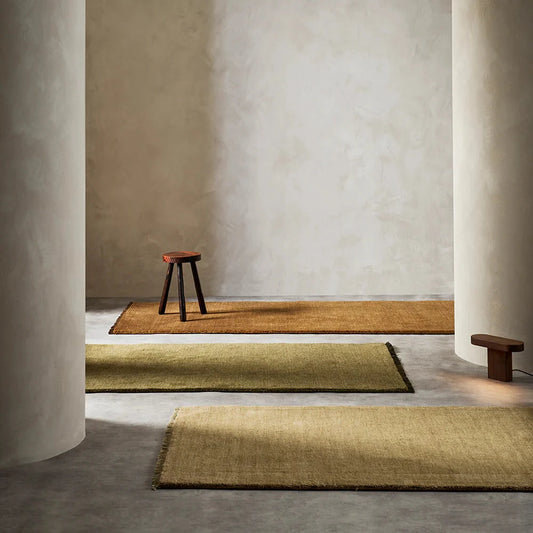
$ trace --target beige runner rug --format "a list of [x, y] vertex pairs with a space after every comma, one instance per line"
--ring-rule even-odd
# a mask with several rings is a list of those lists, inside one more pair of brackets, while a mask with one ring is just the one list
[[153, 488], [192, 488], [400, 490], [533, 491], [533, 408], [461, 407], [355, 407], [347, 406], [279, 407], [209, 406], [178, 408], [168, 427], [154, 476]]
[[249, 344], [233, 343], [229, 344], [160, 344], [112, 345], [90, 344], [86, 346], [86, 392], [154, 392], [177, 391], [225, 391], [286, 392], [290, 391], [371, 392], [414, 392], [399, 360], [390, 344], [377, 343], [361, 344], [327, 344], [323, 343], [305, 344]]
[[208, 314], [200, 314], [197, 302], [187, 302], [187, 322], [180, 322], [178, 303], [172, 302], [167, 305], [167, 312], [163, 315], [158, 314], [158, 303], [132, 302], [124, 311], [110, 330], [112, 334], [232, 333], [294, 333], [349, 334], [358, 333], [379, 334], [452, 334], [454, 330], [453, 301], [254, 301], [206, 302]]

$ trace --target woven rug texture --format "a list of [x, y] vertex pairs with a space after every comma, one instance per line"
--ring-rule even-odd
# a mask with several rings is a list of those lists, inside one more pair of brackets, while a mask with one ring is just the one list
[[154, 475], [153, 488], [188, 488], [401, 490], [533, 491], [533, 408], [461, 407], [375, 407], [329, 406], [295, 407], [221, 406], [178, 408], [169, 424]]
[[86, 392], [150, 392], [183, 391], [288, 392], [295, 391], [366, 392], [413, 392], [412, 387], [391, 344], [376, 343], [360, 344], [299, 343], [283, 344], [271, 343], [253, 344], [232, 343], [228, 344], [90, 344], [86, 346]]
[[454, 334], [454, 320], [453, 301], [434, 301], [242, 301], [206, 302], [208, 314], [200, 314], [197, 302], [187, 302], [187, 322], [179, 321], [179, 308], [177, 302], [170, 302], [164, 315], [158, 315], [158, 303], [132, 302], [123, 312], [109, 332], [114, 334], [234, 333], [238, 334], [287, 333], [351, 334], [356, 333], [379, 334]]

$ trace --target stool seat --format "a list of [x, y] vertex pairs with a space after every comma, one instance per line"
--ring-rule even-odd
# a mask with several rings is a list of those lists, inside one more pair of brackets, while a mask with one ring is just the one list
[[164, 314], [166, 308], [174, 264], [176, 264], [177, 271], [178, 291], [180, 318], [182, 322], [186, 322], [186, 305], [184, 292], [183, 273], [183, 263], [188, 263], [190, 264], [201, 314], [206, 314], [207, 312], [199, 277], [196, 262], [201, 259], [201, 254], [197, 252], [185, 251], [176, 251], [162, 254], [163, 261], [169, 264], [168, 266], [159, 307], [159, 314]]
[[176, 252], [167, 252], [162, 255], [163, 261], [169, 263], [185, 263], [197, 261], [201, 260], [201, 254], [197, 252], [187, 251], [178, 251]]

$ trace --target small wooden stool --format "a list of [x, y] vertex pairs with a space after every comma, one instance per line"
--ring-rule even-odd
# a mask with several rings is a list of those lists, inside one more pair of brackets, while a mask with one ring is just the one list
[[168, 263], [168, 267], [159, 308], [159, 314], [164, 314], [166, 308], [174, 263], [177, 265], [178, 293], [179, 297], [180, 321], [186, 321], [186, 308], [184, 292], [183, 273], [183, 263], [190, 263], [200, 310], [201, 314], [206, 314], [207, 312], [196, 265], [196, 262], [201, 259], [201, 254], [196, 252], [181, 251], [165, 253], [162, 256], [164, 262]]
[[476, 334], [471, 336], [471, 344], [488, 348], [488, 378], [507, 382], [512, 381], [512, 352], [524, 351], [524, 343], [521, 341], [484, 334]]

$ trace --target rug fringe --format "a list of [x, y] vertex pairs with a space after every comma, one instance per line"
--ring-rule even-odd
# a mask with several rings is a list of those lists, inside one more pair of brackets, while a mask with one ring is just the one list
[[179, 483], [174, 484], [161, 484], [157, 489], [198, 489], [221, 490], [272, 490], [295, 491], [353, 491], [351, 492], [363, 491], [367, 492], [374, 491], [419, 492], [488, 492], [533, 493], [533, 486], [519, 487], [506, 485], [498, 486], [462, 486], [452, 485], [448, 486], [430, 485], [413, 485], [409, 486], [401, 485], [337, 485], [333, 486], [307, 485], [298, 485], [290, 486], [279, 484], [267, 484], [263, 485], [239, 484]]
[[389, 341], [384, 344], [386, 345], [398, 371], [402, 378], [407, 388], [409, 393], [413, 393], [415, 392], [414, 388], [406, 374], [405, 370], [398, 355], [397, 355], [393, 346]]
[[129, 302], [125, 308], [121, 313], [112, 326], [109, 331], [108, 334], [116, 334], [114, 331], [115, 327], [116, 327], [123, 316], [133, 304], [134, 302], [132, 301], [130, 302]]
[[180, 409], [181, 408], [176, 408], [171, 419], [166, 428], [165, 433], [161, 447], [156, 464], [155, 470], [152, 478], [152, 482], [151, 486], [152, 490], [156, 490], [161, 487], [160, 480], [162, 470], [168, 451], [171, 437], [172, 433], [172, 427]]
[[405, 377], [401, 376], [407, 388], [356, 389], [354, 388], [225, 388], [213, 387], [191, 388], [125, 388], [121, 389], [113, 388], [88, 388], [85, 390], [86, 394], [109, 393], [125, 394], [138, 393], [167, 393], [172, 392], [187, 393], [210, 392], [239, 393], [338, 393], [367, 393], [371, 394], [388, 393], [410, 393], [414, 392], [407, 382]]

